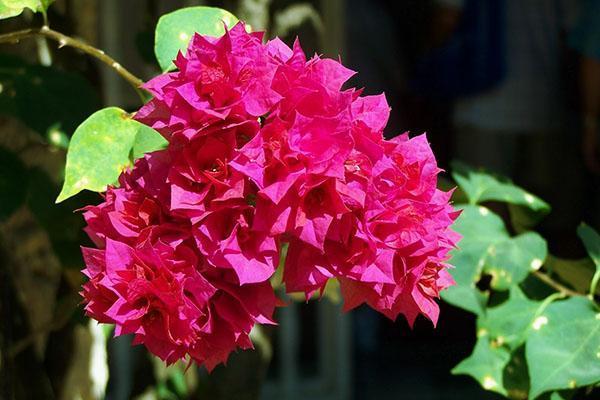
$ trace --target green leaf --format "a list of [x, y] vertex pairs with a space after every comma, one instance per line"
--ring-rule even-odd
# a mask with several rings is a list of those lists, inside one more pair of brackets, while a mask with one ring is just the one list
[[552, 303], [536, 318], [526, 343], [526, 355], [531, 381], [530, 399], [534, 399], [546, 391], [580, 387], [600, 382], [600, 315], [592, 302], [582, 297], [573, 297], [566, 300]]
[[153, 151], [165, 148], [168, 143], [166, 139], [155, 130], [143, 124], [139, 124], [139, 131], [137, 132], [136, 139], [134, 142], [132, 150], [133, 160], [140, 158], [145, 154]]
[[53, 67], [47, 67], [36, 65], [30, 65], [17, 58], [0, 55], [0, 84], [2, 88], [0, 92], [0, 114], [13, 116], [47, 139], [51, 131], [59, 127], [67, 136], [71, 136], [79, 124], [100, 107], [100, 103], [96, 91], [89, 82], [77, 74], [66, 72]]
[[545, 240], [538, 234], [534, 232], [528, 232], [510, 239], [504, 240], [492, 245], [488, 248], [488, 256], [485, 260], [484, 272], [488, 273], [492, 276], [491, 285], [494, 289], [501, 290], [507, 290], [513, 285], [519, 283], [525, 279], [530, 271], [539, 269], [543, 264], [547, 255], [547, 245]]
[[142, 151], [150, 151], [162, 148], [166, 142], [155, 137], [159, 133], [134, 120], [124, 111], [115, 107], [109, 107], [98, 111], [92, 115], [78, 127], [70, 143], [67, 156], [64, 186], [56, 201], [60, 202], [78, 193], [84, 189], [101, 192], [105, 190], [107, 185], [115, 184], [119, 175], [123, 169], [131, 165], [130, 153], [140, 155]]
[[49, 5], [53, 0], [0, 0], [0, 19], [3, 19], [19, 15], [22, 13], [25, 8], [29, 8], [31, 11], [36, 12], [40, 11], [45, 13]]
[[459, 205], [463, 210], [453, 227], [463, 238], [456, 249], [451, 252], [452, 258], [450, 262], [456, 267], [450, 271], [457, 284], [449, 288], [441, 293], [441, 297], [449, 303], [480, 315], [484, 314], [487, 295], [477, 289], [476, 285], [483, 272], [492, 275], [491, 287], [498, 290], [506, 290], [513, 285], [523, 281], [531, 270], [541, 267], [546, 257], [547, 250], [545, 241], [536, 233], [530, 232], [511, 238], [506, 229], [501, 218], [483, 206], [467, 205]]
[[585, 224], [581, 224], [576, 231], [578, 235], [583, 242], [586, 249], [591, 259], [596, 267], [596, 271], [592, 279], [590, 286], [590, 295], [594, 295], [600, 278], [600, 236], [597, 231]]
[[485, 316], [478, 318], [478, 331], [487, 333], [496, 344], [507, 346], [512, 352], [524, 343], [529, 330], [540, 309], [544, 306], [544, 302], [540, 301], [534, 301], [527, 298], [516, 284], [511, 288], [509, 299], [497, 307], [489, 308]]
[[45, 12], [49, 8], [50, 4], [54, 2], [56, 0], [40, 0], [41, 7], [41, 11]]
[[550, 210], [550, 206], [545, 202], [536, 196], [516, 186], [507, 178], [489, 174], [482, 170], [477, 171], [463, 163], [457, 162], [452, 162], [452, 175], [459, 186], [465, 193], [471, 204], [476, 204], [487, 201], [496, 201], [505, 202], [526, 207], [533, 211], [547, 214]]
[[114, 334], [115, 325], [113, 324], [103, 323], [101, 326], [106, 340], [108, 340], [112, 338]]
[[174, 69], [172, 62], [176, 57], [178, 52], [186, 50], [189, 42], [194, 33], [211, 36], [218, 37], [223, 35], [225, 31], [224, 24], [229, 28], [233, 27], [237, 23], [238, 19], [228, 11], [218, 8], [202, 6], [183, 8], [161, 16], [156, 27], [154, 51], [159, 64], [162, 70], [166, 71]]
[[450, 271], [457, 284], [441, 292], [441, 297], [449, 303], [467, 310], [479, 315], [484, 312], [487, 295], [478, 290], [475, 284], [479, 279], [484, 266], [490, 244], [507, 238], [508, 234], [501, 219], [485, 207], [470, 205], [457, 205], [456, 209], [462, 209], [462, 213], [452, 227], [463, 236], [458, 248], [451, 252], [452, 258], [450, 262], [456, 267]]
[[456, 375], [460, 374], [469, 375], [479, 382], [484, 389], [497, 392], [506, 396], [507, 392], [504, 387], [503, 380], [503, 371], [510, 359], [510, 354], [505, 348], [497, 346], [490, 342], [489, 337], [485, 334], [479, 336], [476, 344], [471, 355], [459, 363], [451, 372]]
[[19, 158], [13, 153], [0, 147], [0, 222], [6, 219], [24, 203], [27, 191], [28, 171]]
[[188, 398], [188, 391], [187, 384], [185, 380], [184, 370], [178, 369], [172, 372], [169, 378], [177, 395], [181, 398]]

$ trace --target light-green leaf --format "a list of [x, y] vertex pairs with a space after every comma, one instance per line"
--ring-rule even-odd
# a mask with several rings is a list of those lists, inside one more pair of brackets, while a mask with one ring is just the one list
[[459, 374], [469, 375], [479, 382], [484, 389], [507, 395], [503, 382], [503, 371], [510, 359], [510, 354], [505, 348], [497, 346], [491, 343], [488, 336], [484, 334], [479, 336], [476, 344], [471, 355], [462, 361], [452, 370], [452, 374], [458, 375]]
[[78, 127], [71, 140], [67, 156], [64, 186], [56, 201], [60, 202], [78, 193], [84, 189], [101, 192], [105, 190], [108, 185], [116, 183], [118, 177], [122, 170], [132, 164], [130, 153], [139, 156], [144, 152], [161, 149], [166, 145], [166, 140], [156, 131], [134, 120], [124, 111], [115, 107], [111, 107], [100, 110], [93, 114]]
[[168, 145], [166, 139], [155, 130], [143, 124], [138, 123], [138, 130], [132, 149], [132, 154], [133, 160], [140, 158], [146, 153], [165, 148]]
[[585, 224], [581, 224], [576, 231], [578, 235], [583, 242], [586, 249], [591, 259], [596, 267], [596, 271], [592, 279], [590, 286], [590, 295], [593, 295], [596, 291], [597, 286], [600, 279], [600, 236], [597, 231]]
[[546, 391], [579, 387], [600, 382], [600, 315], [592, 302], [583, 297], [573, 297], [566, 300], [552, 303], [536, 318], [526, 343], [526, 355], [531, 381], [530, 399], [534, 399]]
[[550, 211], [550, 206], [538, 197], [513, 184], [509, 179], [487, 173], [482, 170], [476, 170], [460, 162], [454, 162], [452, 165], [452, 175], [459, 186], [465, 193], [471, 204], [476, 204], [487, 201], [498, 201], [518, 205], [529, 208], [533, 211], [545, 214]]
[[156, 27], [155, 38], [155, 55], [162, 70], [166, 71], [174, 69], [173, 61], [176, 57], [178, 52], [186, 50], [189, 42], [194, 33], [211, 36], [218, 37], [223, 35], [225, 31], [224, 24], [229, 28], [233, 27], [237, 23], [238, 19], [232, 14], [225, 10], [218, 8], [202, 6], [183, 8], [161, 16]]
[[0, 0], [0, 19], [3, 19], [19, 15], [22, 13], [25, 8], [28, 8], [34, 12], [41, 12], [45, 13], [49, 5], [53, 0]]

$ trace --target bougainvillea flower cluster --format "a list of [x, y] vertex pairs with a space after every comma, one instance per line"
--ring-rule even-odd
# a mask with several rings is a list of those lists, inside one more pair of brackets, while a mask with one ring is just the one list
[[[180, 53], [174, 63], [178, 70], [158, 76], [144, 86], [154, 97], [136, 114], [137, 119], [159, 131], [169, 142], [168, 148], [145, 155], [120, 176], [119, 187], [109, 187], [101, 205], [85, 207], [86, 231], [98, 248], [83, 248], [88, 280], [83, 289], [87, 313], [98, 321], [116, 324], [116, 335], [134, 334], [135, 340], [168, 363], [187, 357], [211, 369], [237, 348], [251, 348], [250, 332], [255, 324], [273, 324], [274, 307], [281, 305], [269, 281], [279, 264], [284, 264], [283, 282], [288, 292], [304, 292], [307, 298], [323, 292], [329, 279], [338, 279], [346, 310], [365, 303], [393, 319], [403, 313], [411, 324], [420, 313], [435, 322], [440, 311], [435, 301], [440, 291], [453, 283], [445, 262], [459, 237], [449, 228], [457, 215], [449, 204], [450, 194], [436, 189], [438, 167], [424, 134], [410, 139], [406, 134], [385, 141], [382, 134], [390, 112], [384, 96], [361, 96], [361, 91], [343, 86], [354, 73], [335, 60], [315, 56], [307, 59], [297, 40], [291, 49], [277, 38], [264, 44], [260, 33], [248, 33], [240, 22], [219, 39], [195, 35], [185, 55]], [[287, 257], [282, 261], [282, 247], [287, 246]]]

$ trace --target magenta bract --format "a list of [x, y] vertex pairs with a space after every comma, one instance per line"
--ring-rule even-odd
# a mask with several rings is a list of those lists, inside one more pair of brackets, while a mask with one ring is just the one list
[[277, 268], [283, 243], [289, 243], [283, 278], [287, 292], [321, 293], [329, 279], [339, 279], [346, 310], [365, 303], [393, 319], [403, 313], [411, 324], [420, 313], [436, 323], [440, 309], [435, 301], [440, 291], [453, 283], [445, 263], [459, 236], [449, 228], [458, 215], [449, 204], [450, 194], [436, 189], [438, 166], [424, 135], [410, 138], [405, 134], [385, 142], [382, 135], [390, 111], [384, 96], [363, 96], [355, 89], [342, 87], [354, 73], [336, 61], [315, 56], [308, 60], [297, 41], [291, 49], [278, 39], [262, 44], [262, 34], [248, 33], [241, 22], [218, 39], [194, 35], [186, 55], [179, 54], [175, 61], [178, 71], [158, 76], [145, 85], [154, 96], [135, 116], [138, 120], [158, 130], [170, 142], [167, 149], [148, 154], [120, 176], [120, 188], [109, 188], [101, 205], [85, 207], [86, 230], [98, 249], [83, 248], [88, 281], [83, 290], [87, 313], [98, 321], [116, 324], [116, 335], [134, 333], [136, 343], [141, 343], [169, 364], [186, 357], [211, 369], [236, 349], [253, 347], [248, 335], [255, 324], [271, 324], [278, 301], [269, 280]]

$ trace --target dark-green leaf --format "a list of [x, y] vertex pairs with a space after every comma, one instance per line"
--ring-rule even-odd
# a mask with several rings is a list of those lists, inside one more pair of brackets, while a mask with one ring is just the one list
[[530, 399], [534, 399], [546, 391], [579, 387], [600, 382], [600, 315], [594, 304], [584, 297], [573, 297], [566, 300], [552, 303], [536, 318], [526, 343], [526, 355], [531, 381]]
[[507, 346], [512, 352], [524, 343], [527, 334], [538, 312], [545, 304], [541, 301], [534, 301], [527, 298], [516, 284], [510, 289], [510, 298], [497, 307], [489, 308], [485, 316], [478, 319], [478, 331], [487, 333], [496, 344]]
[[154, 48], [156, 57], [160, 66], [163, 71], [174, 69], [173, 61], [179, 51], [185, 51], [194, 33], [211, 36], [218, 37], [223, 35], [225, 31], [224, 25], [230, 28], [237, 23], [238, 19], [228, 11], [218, 8], [202, 6], [183, 8], [161, 16], [158, 22], [155, 33], [155, 44]]
[[497, 346], [490, 341], [488, 336], [484, 334], [479, 336], [476, 344], [471, 355], [462, 361], [452, 370], [452, 374], [456, 375], [461, 374], [469, 375], [479, 382], [484, 389], [507, 395], [506, 391], [503, 384], [503, 371], [510, 359], [510, 354], [504, 347]]
[[166, 145], [166, 140], [160, 136], [158, 132], [134, 120], [124, 111], [115, 107], [109, 107], [101, 110], [93, 114], [78, 127], [70, 142], [67, 157], [64, 186], [56, 201], [59, 202], [76, 194], [85, 189], [101, 192], [105, 190], [108, 185], [115, 184], [121, 171], [132, 164], [130, 156], [132, 152], [139, 157], [144, 152], [161, 149]]
[[543, 264], [547, 255], [547, 245], [545, 240], [538, 234], [534, 232], [528, 232], [509, 239], [503, 240], [491, 245], [488, 249], [488, 256], [485, 260], [484, 271], [492, 276], [491, 285], [494, 289], [501, 290], [505, 290], [510, 289], [511, 285], [519, 283], [525, 279], [530, 271], [539, 269]]
[[598, 283], [600, 279], [600, 236], [597, 231], [585, 224], [581, 224], [577, 229], [577, 233], [583, 242], [590, 257], [596, 267], [596, 271], [592, 279], [589, 293], [591, 295], [595, 294]]

